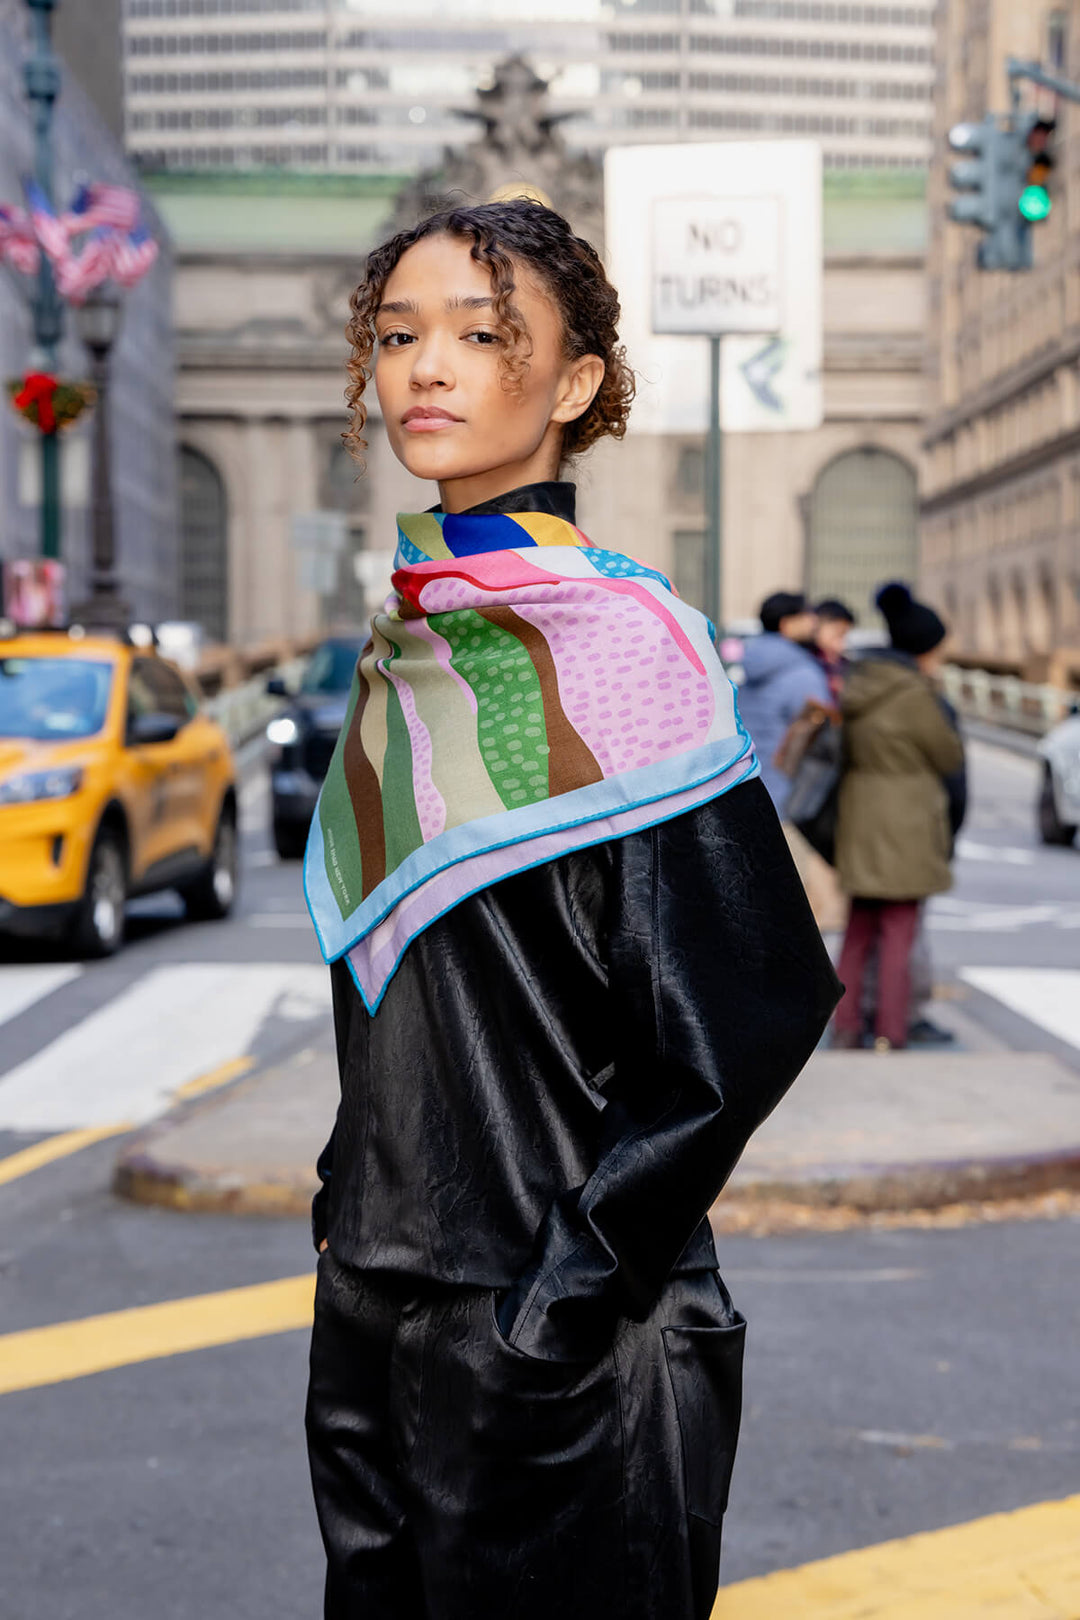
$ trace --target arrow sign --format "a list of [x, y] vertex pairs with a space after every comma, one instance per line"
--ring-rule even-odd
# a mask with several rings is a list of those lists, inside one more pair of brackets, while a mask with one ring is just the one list
[[742, 363], [740, 370], [755, 397], [761, 405], [770, 410], [779, 413], [784, 409], [784, 402], [772, 386], [774, 379], [782, 369], [788, 344], [783, 337], [774, 337], [762, 348]]

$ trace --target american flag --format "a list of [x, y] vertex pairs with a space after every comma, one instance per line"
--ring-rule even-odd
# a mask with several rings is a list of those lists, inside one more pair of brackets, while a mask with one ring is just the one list
[[109, 183], [95, 182], [80, 186], [68, 210], [62, 217], [62, 222], [70, 234], [77, 234], [104, 226], [114, 227], [123, 231], [131, 231], [139, 219], [140, 203], [137, 193], [129, 188]]
[[40, 251], [37, 244], [29, 214], [22, 208], [0, 204], [0, 263], [7, 261], [19, 272], [29, 275], [37, 271], [40, 259]]
[[115, 279], [124, 287], [132, 287], [150, 270], [157, 258], [159, 251], [158, 244], [145, 228], [140, 225], [125, 235], [119, 236], [114, 247], [112, 273]]
[[33, 179], [25, 179], [24, 188], [34, 233], [38, 242], [57, 268], [61, 267], [70, 254], [68, 230], [56, 213], [44, 192]]
[[77, 304], [84, 302], [89, 292], [114, 273], [116, 246], [119, 239], [117, 231], [101, 226], [93, 232], [77, 254], [68, 253], [64, 262], [56, 267], [56, 278], [58, 290], [65, 299]]

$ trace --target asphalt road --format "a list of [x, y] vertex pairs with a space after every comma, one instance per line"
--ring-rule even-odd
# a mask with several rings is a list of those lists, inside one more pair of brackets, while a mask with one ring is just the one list
[[[745, 1426], [726, 1533], [726, 1581], [1080, 1489], [1080, 1415], [1074, 1371], [1080, 1332], [1080, 1245], [1075, 1221], [1040, 1221], [939, 1231], [866, 1231], [778, 1238], [724, 1237], [720, 1261], [735, 1298], [750, 1319]], [[320, 1550], [308, 1493], [302, 1437], [306, 1336], [287, 1331], [0, 1396], [0, 1613], [8, 1620], [247, 1620], [314, 1620], [320, 1611]], [[168, 900], [139, 903], [126, 950], [115, 960], [53, 982], [66, 965], [47, 953], [29, 967], [0, 966], [0, 1157], [95, 1112], [99, 1121], [151, 1115], [176, 1079], [192, 1078], [245, 1052], [283, 1054], [326, 1025], [317, 954], [303, 914], [297, 867], [279, 867], [268, 851], [258, 793], [248, 793], [243, 901], [234, 921], [188, 928]], [[195, 1217], [120, 1204], [108, 1191], [117, 1142], [108, 1139], [0, 1187], [0, 1334], [296, 1275], [313, 1263], [305, 1223]], [[1040, 851], [1032, 840], [1033, 763], [982, 746], [973, 750], [975, 799], [953, 894], [930, 911], [937, 977], [952, 985], [971, 1030], [1017, 1050], [1049, 1049], [1080, 1065], [1080, 1039], [1016, 1009], [1038, 1010], [1023, 970], [1080, 970], [1080, 851]], [[187, 1042], [140, 1022], [140, 1003], [166, 1007], [192, 987], [213, 1013], [191, 1025]], [[998, 972], [995, 995], [962, 977], [967, 970]]]

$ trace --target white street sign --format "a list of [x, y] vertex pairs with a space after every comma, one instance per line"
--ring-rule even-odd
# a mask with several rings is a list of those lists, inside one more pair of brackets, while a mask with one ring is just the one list
[[605, 156], [607, 257], [622, 309], [620, 332], [639, 385], [629, 424], [630, 434], [700, 433], [707, 427], [709, 366], [706, 340], [653, 331], [654, 268], [651, 247], [655, 204], [665, 199], [715, 198], [777, 204], [780, 267], [783, 272], [781, 321], [773, 331], [735, 332], [724, 338], [722, 357], [722, 410], [724, 431], [753, 432], [816, 428], [822, 421], [822, 311], [821, 154], [816, 142], [797, 140], [684, 143], [610, 148]]
[[775, 196], [734, 197], [697, 195], [654, 198], [652, 209], [652, 329], [659, 334], [724, 335], [735, 333], [773, 334], [782, 327], [781, 201]]

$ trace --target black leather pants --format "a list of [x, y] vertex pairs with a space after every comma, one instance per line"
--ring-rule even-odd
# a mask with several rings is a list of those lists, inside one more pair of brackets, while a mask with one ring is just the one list
[[714, 1271], [672, 1277], [653, 1313], [642, 1323], [623, 1321], [610, 1351], [591, 1366], [537, 1360], [509, 1346], [495, 1326], [492, 1292], [346, 1269], [327, 1252], [320, 1258], [307, 1419], [309, 1451], [317, 1508], [328, 1559], [326, 1620], [652, 1620], [708, 1620], [717, 1587], [721, 1525], [738, 1433], [744, 1325]]

